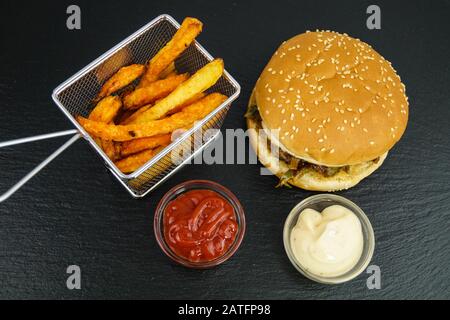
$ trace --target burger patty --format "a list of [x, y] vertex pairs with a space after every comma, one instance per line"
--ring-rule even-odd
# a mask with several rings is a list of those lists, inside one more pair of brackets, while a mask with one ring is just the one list
[[[298, 158], [279, 148], [278, 152], [280, 160], [284, 161], [288, 166], [294, 176], [298, 174], [303, 169], [309, 168], [319, 173], [325, 177], [331, 177], [335, 175], [342, 170], [348, 173], [350, 168], [348, 165], [339, 167], [328, 167], [326, 166], [313, 164]], [[263, 129], [262, 124], [262, 120], [257, 106], [250, 106], [245, 116], [250, 119], [254, 120], [256, 124], [258, 130]], [[267, 147], [270, 152], [271, 150], [271, 143], [269, 139], [267, 139]], [[379, 157], [371, 161], [377, 164]]]

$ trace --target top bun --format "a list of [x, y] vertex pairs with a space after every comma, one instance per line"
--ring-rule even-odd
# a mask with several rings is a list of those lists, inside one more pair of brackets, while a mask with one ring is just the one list
[[408, 104], [404, 86], [390, 63], [367, 44], [344, 34], [326, 31], [327, 32], [309, 32], [295, 36], [281, 45], [268, 63], [257, 82], [254, 94], [259, 111], [266, 129], [279, 130], [278, 137], [282, 148], [297, 157], [313, 163], [329, 166], [351, 165], [375, 159], [390, 150], [404, 133], [408, 119]]

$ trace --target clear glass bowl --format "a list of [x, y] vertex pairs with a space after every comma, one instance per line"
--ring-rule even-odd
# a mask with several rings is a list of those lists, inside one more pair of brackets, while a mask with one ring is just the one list
[[[191, 180], [180, 184], [174, 187], [165, 194], [157, 206], [154, 218], [154, 231], [157, 242], [165, 254], [174, 261], [186, 267], [201, 269], [213, 267], [222, 263], [229, 259], [237, 250], [242, 242], [246, 226], [244, 211], [242, 206], [237, 198], [231, 191], [219, 184], [208, 180]], [[232, 206], [235, 212], [238, 229], [235, 241], [230, 247], [227, 252], [215, 259], [210, 261], [198, 262], [193, 262], [186, 259], [175, 254], [168, 245], [165, 239], [164, 234], [163, 218], [165, 209], [168, 203], [180, 195], [191, 190], [200, 190], [211, 190], [216, 192], [229, 202]]]
[[[317, 282], [327, 284], [336, 284], [348, 281], [356, 277], [366, 269], [373, 255], [375, 245], [375, 241], [373, 229], [369, 220], [361, 208], [351, 201], [343, 197], [331, 194], [320, 194], [306, 198], [298, 204], [292, 209], [285, 222], [283, 236], [284, 246], [289, 259], [295, 268], [306, 277]], [[306, 208], [310, 208], [319, 212], [332, 205], [340, 205], [345, 207], [352, 211], [360, 220], [362, 229], [364, 243], [363, 246], [363, 251], [359, 260], [355, 266], [350, 270], [342, 275], [331, 277], [324, 277], [310, 272], [302, 267], [301, 263], [296, 259], [292, 251], [290, 238], [292, 230], [296, 224], [300, 213]]]

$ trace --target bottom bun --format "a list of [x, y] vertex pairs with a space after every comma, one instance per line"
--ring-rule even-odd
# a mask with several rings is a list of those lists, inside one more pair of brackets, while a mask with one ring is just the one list
[[[362, 180], [371, 174], [382, 165], [388, 153], [387, 152], [374, 161], [370, 161], [355, 165], [348, 166], [346, 170], [340, 170], [335, 174], [331, 176], [326, 176], [310, 167], [305, 167], [299, 170], [297, 174], [288, 180], [288, 184], [294, 186], [307, 190], [333, 192], [350, 188], [356, 185]], [[259, 125], [255, 120], [247, 118], [247, 127], [254, 130], [249, 130], [249, 136], [250, 142], [256, 153], [260, 162], [274, 174], [280, 178], [289, 170], [288, 164], [276, 157], [269, 150], [267, 140], [259, 138]]]

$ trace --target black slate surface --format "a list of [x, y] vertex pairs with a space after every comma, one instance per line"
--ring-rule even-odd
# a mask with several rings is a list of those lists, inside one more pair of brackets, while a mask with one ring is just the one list
[[[198, 40], [213, 54], [225, 58], [227, 70], [242, 84], [242, 94], [229, 113], [223, 128], [245, 127], [243, 115], [250, 92], [261, 70], [281, 41], [309, 29], [330, 29], [348, 33], [367, 42], [393, 63], [406, 85], [410, 101], [410, 121], [404, 138], [397, 144], [380, 170], [351, 190], [338, 193], [358, 203], [369, 216], [376, 234], [376, 248], [372, 263], [381, 266], [382, 290], [366, 289], [366, 273], [346, 284], [334, 286], [316, 284], [302, 277], [290, 264], [282, 246], [282, 228], [286, 215], [296, 203], [313, 193], [300, 190], [275, 189], [276, 178], [259, 175], [260, 165], [192, 165], [186, 167], [144, 200], [133, 200], [111, 175], [85, 141], [79, 141], [6, 202], [0, 204], [0, 298], [192, 298], [197, 299], [220, 298], [307, 298], [450, 298], [450, 223], [450, 112], [449, 73], [450, 41], [448, 35], [450, 1], [375, 1], [382, 9], [382, 30], [371, 31], [366, 28], [366, 11], [369, 1], [193, 1], [73, 1], [82, 9], [82, 31], [67, 31], [65, 24], [67, 7], [72, 1], [42, 1], [37, 4], [7, 0], [0, 3], [1, 62], [0, 75], [0, 125], [1, 141], [71, 128], [70, 124], [49, 98], [54, 87], [105, 51], [161, 13], [169, 13], [179, 21], [188, 15], [200, 18], [206, 25]], [[210, 179], [227, 186], [238, 196], [245, 208], [248, 228], [241, 248], [231, 260], [216, 269], [202, 271], [185, 269], [170, 262], [155, 243], [152, 226], [153, 212], [157, 202], [166, 191], [176, 184], [193, 178]], [[5, 190], [65, 140], [62, 138], [0, 150], [0, 190]], [[80, 265], [82, 272], [82, 289], [70, 291], [66, 287], [66, 267], [71, 264]]]

